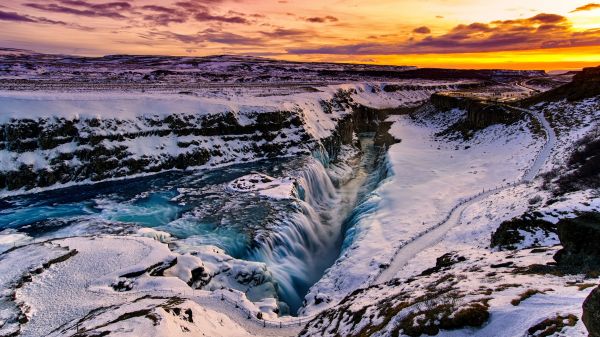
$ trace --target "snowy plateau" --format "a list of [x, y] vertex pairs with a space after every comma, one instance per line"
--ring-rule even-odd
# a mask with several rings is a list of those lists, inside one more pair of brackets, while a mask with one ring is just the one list
[[553, 76], [540, 71], [461, 70], [342, 64], [288, 62], [242, 56], [174, 57], [116, 55], [91, 58], [3, 49], [0, 55], [0, 336], [600, 336], [600, 67]]

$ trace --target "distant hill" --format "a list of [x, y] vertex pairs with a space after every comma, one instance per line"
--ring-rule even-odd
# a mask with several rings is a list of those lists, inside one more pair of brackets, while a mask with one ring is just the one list
[[14, 48], [10, 48], [0, 47], [0, 55], [13, 55], [17, 56], [20, 55], [33, 55], [38, 53], [29, 50], [19, 49]]
[[59, 82], [63, 89], [71, 83], [77, 83], [76, 89], [85, 83], [109, 85], [127, 83], [155, 84], [160, 83], [178, 83], [243, 84], [352, 82], [357, 81], [386, 81], [419, 79], [432, 80], [457, 80], [461, 79], [496, 82], [512, 82], [533, 77], [546, 77], [546, 72], [539, 70], [526, 71], [493, 69], [487, 70], [427, 68], [419, 68], [412, 66], [400, 66], [361, 64], [306, 62], [295, 62], [240, 55], [220, 55], [197, 57], [142, 55], [108, 55], [101, 57], [87, 57], [67, 55], [41, 54], [30, 51], [0, 47], [0, 87], [20, 88], [33, 81]]
[[547, 101], [556, 101], [566, 99], [569, 101], [575, 101], [600, 95], [600, 66], [596, 67], [584, 68], [582, 71], [575, 74], [571, 82], [551, 90], [521, 101], [522, 105], [527, 106]]

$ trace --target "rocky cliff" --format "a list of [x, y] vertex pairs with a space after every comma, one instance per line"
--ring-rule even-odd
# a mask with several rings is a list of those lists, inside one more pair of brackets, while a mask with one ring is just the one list
[[[293, 104], [280, 104], [281, 110], [266, 106], [246, 107], [241, 111], [229, 110], [225, 107], [221, 110], [199, 113], [187, 112], [154, 114], [150, 113], [94, 115], [55, 115], [24, 118], [9, 118], [0, 123], [0, 189], [7, 193], [85, 182], [93, 182], [172, 170], [214, 166], [277, 157], [307, 154], [322, 146], [330, 159], [336, 159], [342, 145], [354, 144], [357, 132], [377, 132], [380, 124], [390, 113], [402, 112], [404, 108], [373, 108], [355, 99], [359, 93], [355, 88], [334, 90], [328, 99], [299, 101]], [[395, 141], [381, 132], [382, 145]], [[119, 110], [109, 102], [99, 107]], [[68, 101], [69, 109], [80, 103]], [[379, 89], [375, 94], [392, 95]], [[21, 105], [29, 109], [28, 103], [17, 102]]]
[[285, 110], [271, 112], [249, 113], [244, 116], [246, 122], [242, 124], [239, 117], [229, 112], [211, 115], [194, 115], [174, 114], [163, 117], [140, 116], [134, 119], [99, 118], [70, 120], [62, 118], [26, 119], [13, 120], [0, 125], [0, 149], [5, 157], [0, 175], [0, 189], [16, 190], [86, 181], [98, 181], [140, 174], [207, 165], [215, 165], [233, 162], [280, 156], [301, 151], [310, 146], [310, 138], [304, 130], [302, 116]]
[[600, 287], [597, 287], [592, 291], [583, 304], [583, 314], [582, 319], [589, 333], [589, 337], [600, 337]]
[[509, 124], [519, 120], [520, 114], [500, 104], [482, 101], [469, 97], [461, 97], [440, 93], [436, 93], [431, 96], [431, 102], [437, 110], [446, 111], [456, 109], [466, 110], [465, 127], [473, 129], [481, 129], [494, 124]]
[[548, 102], [557, 101], [565, 99], [569, 101], [576, 101], [600, 95], [600, 66], [596, 67], [585, 68], [574, 76], [571, 82], [554, 89], [524, 100], [520, 103], [524, 106], [528, 106], [543, 102]]

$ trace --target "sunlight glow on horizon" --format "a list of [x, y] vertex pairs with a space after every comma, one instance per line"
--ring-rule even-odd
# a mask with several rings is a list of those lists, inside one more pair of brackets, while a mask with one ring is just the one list
[[575, 10], [589, 3], [588, 0], [565, 1], [551, 0], [509, 0], [501, 2], [473, 0], [386, 0], [367, 3], [354, 0], [315, 1], [201, 0], [174, 1], [140, 0], [119, 1], [99, 0], [0, 0], [0, 46], [25, 49], [47, 53], [99, 56], [110, 54], [138, 54], [200, 56], [219, 54], [239, 54], [298, 61], [315, 61], [407, 65], [424, 67], [537, 69], [549, 70], [581, 68], [600, 64], [600, 10]]

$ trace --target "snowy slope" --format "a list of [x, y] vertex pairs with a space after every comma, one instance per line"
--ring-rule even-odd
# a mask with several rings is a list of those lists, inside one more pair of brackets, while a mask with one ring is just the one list
[[[360, 105], [376, 109], [391, 109], [413, 105], [427, 99], [431, 93], [458, 85], [447, 82], [433, 85], [423, 83], [408, 90], [388, 92], [381, 89], [386, 83], [334, 85], [323, 87], [318, 91], [277, 96], [266, 96], [242, 90], [235, 95], [214, 96], [208, 92], [203, 96], [137, 93], [74, 93], [0, 92], [0, 124], [4, 136], [0, 142], [0, 191], [5, 195], [118, 178], [136, 176], [173, 169], [204, 168], [251, 161], [266, 158], [291, 156], [310, 152], [324, 139], [331, 136], [341, 119], [351, 114], [355, 106]], [[340, 92], [349, 93], [353, 99], [352, 105], [340, 105], [324, 112], [324, 102], [335, 102]]]
[[[25, 246], [2, 255], [2, 281], [7, 292], [14, 292], [16, 307], [11, 307], [9, 298], [2, 300], [4, 320], [0, 326], [2, 333], [20, 330], [21, 336], [65, 336], [74, 334], [77, 329], [96, 332], [109, 331], [121, 336], [135, 336], [144, 335], [169, 336], [175, 333], [193, 332], [210, 336], [248, 336], [248, 332], [223, 314], [208, 308], [221, 301], [211, 301], [212, 292], [191, 289], [186, 282], [185, 274], [186, 256], [172, 253], [165, 244], [146, 238], [101, 236], [86, 238], [82, 237], [57, 240], [41, 245]], [[117, 286], [118, 281], [123, 279], [123, 275], [135, 273], [142, 271], [141, 276], [132, 283], [132, 290], [126, 290]], [[163, 262], [167, 268], [164, 276], [144, 274], [143, 270], [151, 270]], [[62, 256], [66, 257], [53, 263], [40, 272], [28, 273], [52, 258]], [[247, 300], [243, 304], [247, 311], [257, 311], [262, 310]], [[15, 282], [21, 279], [23, 274], [32, 276], [15, 289]], [[19, 325], [15, 319], [20, 311], [28, 318]], [[178, 258], [177, 268], [168, 267], [169, 261]], [[11, 259], [19, 259], [20, 263], [9, 263]], [[223, 306], [216, 306], [216, 310], [223, 311]], [[208, 260], [210, 255], [199, 255]], [[201, 263], [198, 257], [192, 257]]]
[[[580, 319], [582, 302], [599, 280], [593, 276], [577, 275], [556, 275], [533, 272], [532, 266], [554, 264], [553, 256], [561, 248], [556, 236], [526, 233], [517, 250], [503, 251], [490, 247], [490, 236], [498, 227], [501, 222], [534, 212], [554, 224], [561, 218], [574, 217], [579, 211], [600, 211], [600, 200], [595, 190], [573, 192], [557, 199], [545, 186], [543, 176], [539, 176], [532, 183], [510, 186], [466, 206], [456, 217], [457, 225], [451, 227], [439, 241], [424, 247], [406, 262], [391, 281], [356, 291], [345, 298], [341, 304], [320, 313], [303, 331], [302, 335], [358, 335], [366, 333], [378, 336], [397, 335], [417, 335], [433, 330], [441, 336], [533, 336], [542, 332], [540, 322], [549, 321], [548, 326], [560, 323], [557, 336], [587, 336], [587, 332]], [[596, 129], [600, 112], [597, 99], [569, 103], [563, 102], [542, 107], [548, 116], [560, 117], [559, 112], [570, 111], [568, 119], [553, 122], [558, 139], [542, 171], [563, 170], [565, 159], [586, 131]], [[383, 213], [386, 217], [403, 224], [401, 233], [410, 232], [411, 226], [402, 220], [411, 216], [398, 207], [392, 212]], [[430, 196], [430, 204], [435, 205], [435, 192], [444, 190], [431, 179], [423, 192]], [[515, 179], [522, 170], [518, 162], [531, 163], [527, 157], [519, 159], [520, 154], [516, 151], [513, 169], [517, 169]], [[379, 209], [385, 209], [385, 197], [371, 218], [379, 220]], [[389, 231], [373, 242], [381, 241], [393, 234]], [[396, 170], [390, 181], [406, 173]], [[533, 143], [533, 149], [540, 149], [539, 141]], [[509, 148], [497, 147], [496, 152], [503, 152]], [[366, 226], [366, 239], [372, 229]], [[377, 232], [383, 232], [387, 229], [382, 225]], [[435, 214], [435, 208], [430, 206], [429, 212]], [[360, 238], [355, 250], [360, 251]], [[368, 251], [372, 254], [377, 250], [373, 247]], [[509, 135], [519, 135], [514, 129]], [[496, 181], [489, 179], [487, 187]], [[407, 121], [399, 124], [405, 129]], [[441, 161], [432, 167], [440, 168]], [[531, 140], [530, 136], [517, 136]], [[404, 182], [402, 188], [411, 187]], [[523, 151], [530, 155], [533, 151]], [[459, 178], [454, 176], [454, 184]], [[395, 217], [399, 212], [403, 217]]]
[[[470, 138], [449, 132], [469, 119], [470, 110], [439, 111], [427, 101], [436, 91], [467, 92], [474, 98], [496, 97], [496, 90], [529, 92], [521, 78], [542, 77], [537, 72], [416, 70], [410, 68], [282, 62], [256, 58], [225, 56], [202, 58], [138, 57], [117, 55], [94, 59], [7, 51], [0, 55], [0, 192], [5, 197], [63, 187], [152, 174], [172, 170], [200, 170], [277, 157], [309, 158], [306, 165], [283, 177], [256, 171], [242, 173], [211, 192], [268, 199], [272, 203], [291, 203], [302, 212], [285, 211], [294, 221], [266, 223], [257, 227], [241, 224], [252, 236], [253, 254], [243, 261], [213, 245], [205, 232], [183, 239], [165, 232], [107, 219], [79, 218], [60, 230], [42, 235], [43, 243], [16, 229], [0, 231], [0, 285], [0, 335], [47, 336], [99, 335], [134, 336], [296, 336], [386, 336], [430, 334], [453, 336], [520, 336], [547, 318], [563, 326], [560, 335], [583, 336], [586, 330], [579, 319], [581, 303], [598, 280], [529, 272], [532, 264], [547, 265], [560, 247], [554, 231], [519, 231], [523, 238], [512, 252], [490, 247], [490, 235], [504, 222], [532, 211], [552, 224], [586, 210], [600, 210], [600, 201], [595, 190], [580, 190], [556, 197], [554, 185], [574, 168], [561, 166], [586, 136], [598, 129], [600, 101], [596, 98], [575, 102], [562, 101], [532, 106], [537, 118], [524, 109], [515, 123], [489, 125], [472, 131]], [[215, 210], [200, 207], [189, 210], [174, 221], [165, 214], [158, 228], [186, 227], [186, 220]], [[91, 203], [105, 216], [118, 211], [118, 202], [100, 198]], [[302, 306], [302, 296], [312, 283], [298, 317], [288, 317], [284, 294]], [[556, 141], [547, 142], [538, 119], [543, 113], [557, 132]], [[180, 188], [170, 202], [182, 205], [196, 196], [194, 188]], [[6, 208], [26, 201], [17, 197], [0, 210], [0, 216], [19, 217]], [[172, 205], [151, 209], [155, 213], [180, 212]], [[218, 220], [225, 229], [238, 209], [232, 207], [229, 216]], [[327, 264], [314, 276], [309, 266]], [[368, 151], [383, 137], [384, 147]], [[544, 176], [530, 181], [541, 166]], [[357, 132], [374, 131], [368, 140]], [[500, 80], [492, 87], [481, 80]], [[405, 78], [412, 71], [420, 79]], [[432, 228], [447, 223], [438, 233]]]
[[383, 266], [387, 265], [396, 249], [411, 239], [439, 222], [460, 199], [469, 197], [482, 191], [515, 181], [521, 177], [543, 143], [541, 139], [536, 139], [527, 129], [524, 122], [509, 126], [492, 126], [479, 132], [471, 141], [466, 142], [437, 139], [433, 136], [464, 116], [464, 111], [455, 110], [447, 114], [434, 112], [424, 109], [416, 120], [407, 115], [391, 117], [394, 122], [390, 131], [401, 142], [392, 146], [388, 151], [387, 160], [390, 176], [373, 193], [368, 203], [376, 204], [375, 211], [364, 216], [351, 230], [352, 240], [340, 258], [327, 274], [311, 291], [313, 297], [326, 298], [325, 303], [312, 307], [312, 301], [304, 312], [310, 313], [320, 310], [325, 306], [333, 304], [354, 290], [368, 283], [376, 277]]

